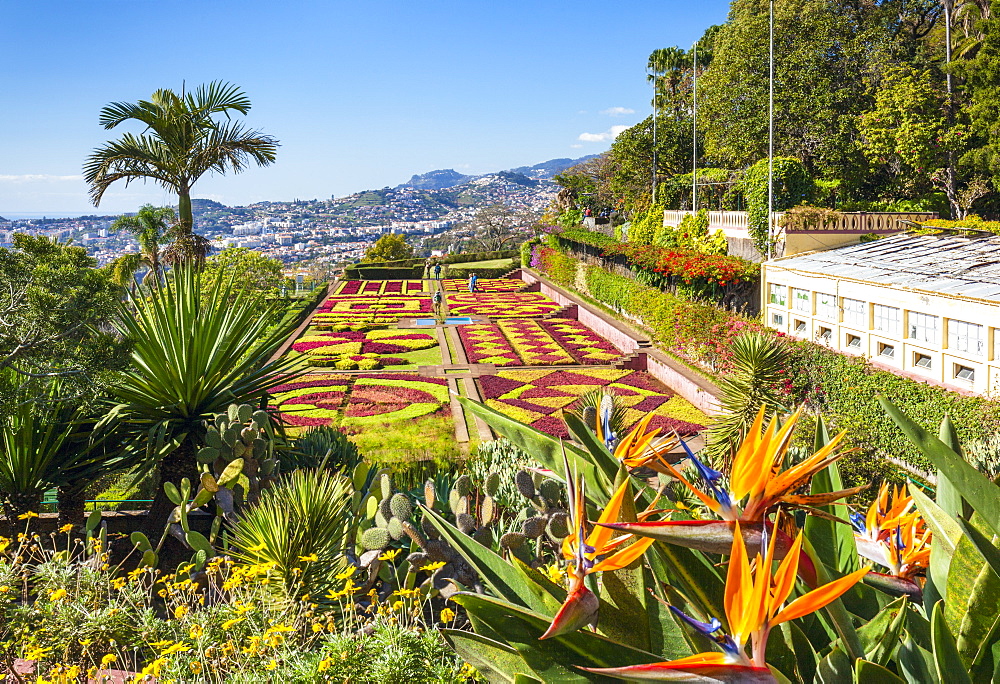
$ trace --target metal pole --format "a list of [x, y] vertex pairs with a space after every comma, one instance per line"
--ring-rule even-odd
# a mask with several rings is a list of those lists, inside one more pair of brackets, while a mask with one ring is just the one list
[[693, 125], [692, 140], [693, 144], [692, 149], [692, 213], [697, 212], [697, 106], [697, 41], [693, 48]]
[[770, 0], [769, 7], [769, 111], [768, 138], [768, 195], [767, 240], [767, 260], [771, 259], [773, 255], [773, 204], [774, 200], [773, 193], [773, 154], [774, 132], [773, 128], [774, 118], [774, 0]]
[[653, 74], [653, 140], [652, 163], [652, 205], [656, 206], [657, 196], [657, 73], [654, 69]]
[[[951, 24], [951, 4], [950, 0], [944, 2], [944, 9], [946, 25], [945, 24], [946, 34], [946, 65], [950, 68], [951, 57], [951, 32], [950, 28]], [[949, 68], [946, 68], [946, 77], [947, 91], [950, 108], [951, 103], [952, 87], [952, 75]]]

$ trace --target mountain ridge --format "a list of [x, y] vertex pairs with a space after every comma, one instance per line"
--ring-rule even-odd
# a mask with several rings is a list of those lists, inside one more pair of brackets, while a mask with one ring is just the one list
[[397, 186], [396, 189], [411, 188], [425, 190], [437, 190], [450, 188], [478, 178], [506, 173], [519, 175], [531, 180], [549, 180], [557, 174], [575, 165], [593, 158], [598, 155], [587, 155], [578, 159], [564, 158], [552, 159], [528, 166], [523, 166], [489, 173], [474, 175], [463, 174], [453, 169], [439, 169], [411, 176], [410, 180]]

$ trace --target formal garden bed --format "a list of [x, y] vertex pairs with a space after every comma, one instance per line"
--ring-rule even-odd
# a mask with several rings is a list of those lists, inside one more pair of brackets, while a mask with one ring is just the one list
[[589, 368], [585, 370], [547, 370], [543, 369], [503, 370], [492, 376], [482, 376], [477, 381], [486, 405], [518, 421], [555, 436], [568, 437], [562, 415], [563, 411], [574, 407], [581, 396], [596, 389], [605, 389], [627, 408], [624, 413], [623, 424], [629, 428], [649, 413], [654, 415], [649, 426], [675, 431], [683, 435], [692, 435], [702, 431], [709, 420], [704, 414], [643, 371], [634, 371], [609, 368]]
[[380, 329], [364, 331], [325, 331], [310, 327], [291, 347], [291, 352], [303, 355], [312, 367], [334, 367], [340, 370], [372, 370], [384, 367], [403, 368], [419, 365], [436, 365], [442, 361], [436, 334], [403, 329]]
[[527, 292], [485, 292], [469, 293], [447, 294], [450, 315], [473, 316], [492, 318], [510, 317], [515, 318], [545, 317], [559, 310], [561, 306], [541, 293]]
[[[477, 291], [486, 292], [517, 292], [523, 289], [526, 284], [521, 279], [507, 278], [482, 278], [477, 280]], [[468, 279], [447, 278], [440, 281], [442, 289], [449, 292], [468, 292]]]
[[420, 294], [426, 292], [426, 286], [422, 280], [366, 280], [362, 281], [356, 280], [348, 280], [337, 283], [330, 294], [344, 296], [371, 295], [397, 295]]

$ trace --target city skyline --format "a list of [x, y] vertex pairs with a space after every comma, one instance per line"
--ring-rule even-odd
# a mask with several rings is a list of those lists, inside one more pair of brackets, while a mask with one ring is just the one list
[[[114, 186], [98, 209], [89, 204], [80, 171], [85, 155], [120, 131], [105, 131], [96, 123], [100, 108], [113, 101], [137, 101], [161, 87], [177, 89], [221, 78], [244, 88], [254, 106], [245, 122], [281, 140], [276, 165], [234, 176], [202, 178], [193, 195], [237, 206], [264, 200], [320, 199], [403, 183], [412, 175], [446, 167], [474, 175], [564, 157], [574, 158], [606, 150], [616, 134], [648, 115], [650, 91], [643, 72], [649, 52], [662, 46], [691, 44], [709, 25], [725, 21], [727, 5], [721, 2], [608, 5], [594, 2], [476, 6], [447, 2], [416, 6], [397, 3], [361, 7], [346, 3], [293, 3], [278, 10], [259, 2], [197, 4], [183, 0], [164, 13], [160, 5], [110, 2], [84, 7], [52, 2], [6, 5], [1, 12], [0, 54], [11, 67], [0, 76], [0, 83], [13, 105], [0, 112], [5, 151], [0, 163], [0, 216], [110, 214], [133, 211], [143, 203], [170, 204], [174, 195], [148, 183]], [[648, 20], [622, 22], [630, 9]]]

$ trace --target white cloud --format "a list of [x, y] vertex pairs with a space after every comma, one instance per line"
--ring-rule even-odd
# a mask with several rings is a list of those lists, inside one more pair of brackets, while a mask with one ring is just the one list
[[635, 113], [634, 109], [619, 106], [615, 106], [608, 109], [602, 110], [600, 113], [604, 115], [611, 116], [619, 116], [631, 114]]
[[60, 175], [38, 174], [22, 174], [20, 175], [0, 175], [0, 182], [13, 183], [50, 182], [56, 182], [79, 181], [83, 180], [82, 175]]
[[604, 142], [613, 140], [621, 133], [629, 128], [629, 126], [621, 125], [616, 125], [611, 127], [607, 131], [600, 133], [581, 133], [578, 137], [579, 140], [585, 142]]

